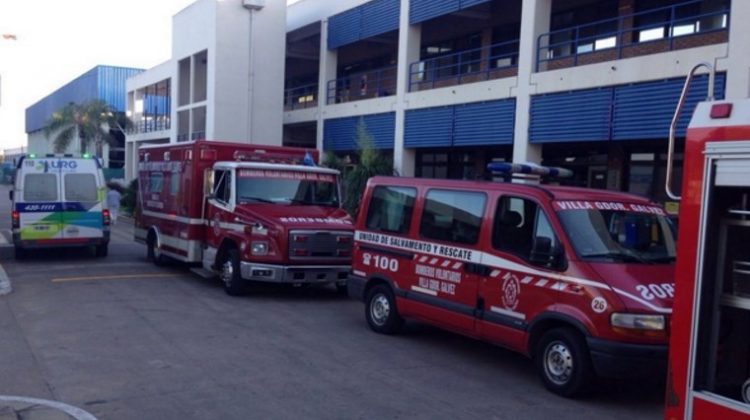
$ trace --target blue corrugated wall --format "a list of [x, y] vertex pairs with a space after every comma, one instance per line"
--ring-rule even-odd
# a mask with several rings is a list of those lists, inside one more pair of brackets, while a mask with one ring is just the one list
[[437, 17], [456, 12], [463, 9], [491, 1], [492, 0], [411, 0], [410, 5], [410, 23], [415, 24], [429, 20]]
[[407, 111], [405, 117], [405, 134], [404, 143], [407, 148], [493, 145], [512, 144], [514, 132], [515, 114], [515, 99], [504, 99], [504, 100], [470, 103], [450, 106], [427, 108]]
[[125, 80], [143, 71], [139, 69], [105, 66], [97, 66], [62, 87], [25, 110], [25, 127], [27, 133], [43, 129], [50, 117], [56, 112], [71, 102], [80, 104], [92, 100], [99, 99], [104, 101], [118, 111], [125, 111]]
[[[665, 80], [639, 83], [595, 89], [542, 95], [532, 97], [529, 136], [532, 143], [654, 139], [667, 138], [670, 124], [684, 83], [684, 77]], [[688, 95], [682, 115], [677, 128], [677, 136], [684, 136], [688, 124], [697, 103], [705, 99], [708, 78], [705, 74], [695, 78]], [[715, 96], [719, 99], [724, 98], [726, 74], [716, 74]]]
[[373, 0], [362, 5], [335, 15], [329, 18], [328, 36], [327, 43], [329, 49], [335, 49], [354, 42], [399, 29], [400, 0]]
[[372, 138], [373, 142], [372, 146], [376, 149], [393, 149], [394, 145], [395, 131], [395, 112], [361, 116], [330, 119], [324, 121], [324, 150], [342, 151], [357, 150], [356, 138], [357, 126], [361, 120], [364, 122], [367, 131]]

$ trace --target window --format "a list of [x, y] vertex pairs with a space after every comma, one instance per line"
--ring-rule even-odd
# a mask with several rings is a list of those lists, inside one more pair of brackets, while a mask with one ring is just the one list
[[95, 174], [65, 174], [64, 178], [65, 190], [65, 197], [67, 201], [96, 202], [97, 200], [97, 188]]
[[31, 202], [45, 202], [58, 200], [57, 189], [58, 183], [56, 174], [29, 174], [24, 176], [24, 201]]
[[486, 199], [485, 193], [442, 190], [430, 190], [426, 196], [420, 226], [420, 234], [423, 238], [432, 239], [468, 244], [475, 244], [478, 240]]
[[179, 186], [181, 178], [179, 173], [174, 172], [170, 174], [170, 195], [175, 196], [176, 196], [179, 190]]
[[531, 252], [536, 238], [548, 238], [553, 249], [560, 246], [549, 220], [538, 204], [530, 200], [514, 197], [502, 197], [498, 202], [495, 216], [492, 241], [494, 248], [516, 255], [527, 260], [531, 258]]
[[163, 173], [159, 172], [151, 172], [149, 179], [149, 193], [161, 193], [163, 184]]
[[213, 190], [214, 195], [216, 199], [225, 203], [229, 202], [231, 195], [231, 173], [228, 171], [219, 170], [214, 172], [214, 178], [215, 182]]
[[369, 230], [380, 231], [403, 234], [408, 232], [411, 222], [416, 194], [416, 189], [412, 188], [379, 186], [374, 189], [367, 214], [366, 225]]

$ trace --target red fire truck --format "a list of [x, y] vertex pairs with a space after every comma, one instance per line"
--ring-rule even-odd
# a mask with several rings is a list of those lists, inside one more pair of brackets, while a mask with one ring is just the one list
[[261, 146], [203, 140], [187, 143], [142, 147], [139, 151], [138, 174], [139, 186], [135, 226], [135, 240], [147, 245], [148, 258], [161, 265], [167, 257], [188, 263], [201, 263], [202, 269], [193, 270], [207, 277], [219, 274], [228, 295], [239, 295], [247, 291], [248, 281], [298, 284], [333, 283], [343, 292], [350, 267], [353, 227], [351, 218], [341, 207], [339, 177], [338, 171], [314, 166], [318, 153], [296, 148]]
[[[666, 400], [666, 419], [750, 419], [750, 280], [750, 100], [712, 101], [709, 91], [709, 100], [697, 106], [687, 132], [680, 208], [679, 248], [676, 270], [676, 289], [670, 347], [670, 363]], [[672, 126], [670, 139], [669, 174], [674, 148], [674, 129], [693, 75], [699, 67], [710, 65], [702, 64], [695, 67], [688, 78]], [[672, 192], [669, 179], [666, 190], [676, 199], [680, 199]]]

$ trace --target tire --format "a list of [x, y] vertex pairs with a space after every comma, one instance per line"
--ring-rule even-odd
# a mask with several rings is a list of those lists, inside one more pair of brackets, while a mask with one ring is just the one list
[[17, 260], [25, 260], [27, 257], [27, 251], [19, 246], [15, 246], [14, 249], [14, 258]]
[[107, 243], [96, 246], [95, 256], [99, 258], [102, 258], [107, 257], [108, 253], [108, 245]]
[[147, 242], [147, 260], [153, 261], [156, 266], [163, 266], [166, 261], [165, 257], [160, 251], [156, 244], [156, 239], [153, 234], [149, 236]]
[[221, 279], [226, 293], [231, 296], [241, 296], [247, 294], [248, 290], [248, 286], [245, 280], [241, 278], [239, 251], [235, 249], [230, 249], [225, 252], [224, 257], [220, 266], [220, 279]]
[[368, 324], [373, 331], [384, 334], [394, 334], [398, 332], [403, 325], [404, 321], [398, 313], [394, 296], [389, 286], [383, 284], [379, 284], [369, 289], [365, 302], [365, 315]]
[[570, 398], [584, 395], [590, 390], [594, 377], [589, 349], [582, 334], [571, 328], [566, 327], [549, 330], [543, 334], [537, 346], [535, 357], [535, 361], [538, 372], [546, 388], [550, 391], [563, 397]]

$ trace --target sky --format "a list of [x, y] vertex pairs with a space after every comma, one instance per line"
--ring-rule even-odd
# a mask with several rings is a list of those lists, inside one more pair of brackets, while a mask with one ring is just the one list
[[26, 144], [24, 115], [26, 108], [97, 65], [108, 65], [148, 69], [168, 60], [171, 54], [171, 17], [195, 0], [0, 0], [0, 34], [13, 34], [16, 40], [0, 38], [0, 149], [19, 147]]

